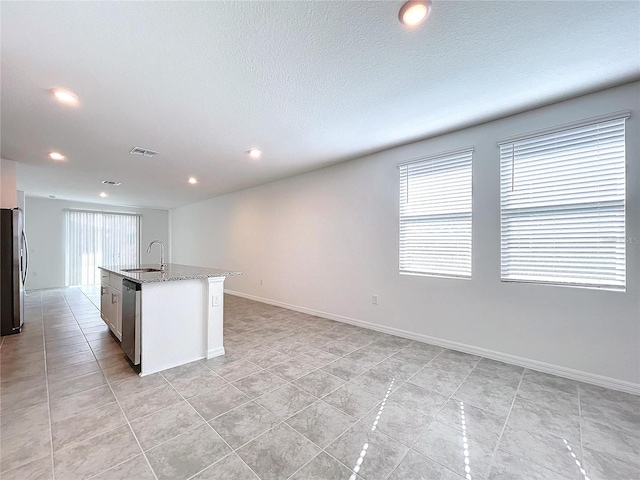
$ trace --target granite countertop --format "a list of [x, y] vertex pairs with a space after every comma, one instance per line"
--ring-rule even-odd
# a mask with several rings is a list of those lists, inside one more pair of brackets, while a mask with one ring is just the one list
[[101, 266], [98, 268], [116, 274], [139, 283], [147, 283], [209, 278], [211, 277], [234, 276], [242, 275], [242, 272], [237, 272], [205, 267], [200, 267], [176, 264], [167, 264], [164, 271], [137, 273], [123, 271], [126, 269], [149, 268], [160, 269], [160, 264], [146, 264], [142, 265], [131, 265]]

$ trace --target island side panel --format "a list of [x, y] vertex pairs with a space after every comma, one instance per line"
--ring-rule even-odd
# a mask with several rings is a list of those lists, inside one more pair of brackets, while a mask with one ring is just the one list
[[207, 309], [208, 313], [207, 326], [207, 347], [206, 358], [213, 358], [225, 354], [223, 343], [223, 322], [224, 300], [224, 282], [226, 277], [212, 277], [208, 279], [208, 294]]
[[200, 359], [207, 357], [208, 312], [206, 308], [208, 299], [208, 279], [195, 279], [178, 281], [143, 283], [141, 294], [141, 377]]

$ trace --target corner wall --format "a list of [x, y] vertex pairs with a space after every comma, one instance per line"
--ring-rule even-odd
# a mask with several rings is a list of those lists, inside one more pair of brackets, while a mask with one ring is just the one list
[[[631, 240], [640, 236], [640, 81], [367, 156], [331, 167], [172, 210], [172, 253], [175, 262], [241, 270], [245, 276], [226, 279], [226, 288], [246, 296], [355, 323], [369, 322], [375, 328], [619, 389], [640, 393], [640, 244], [630, 240], [627, 251], [627, 292], [621, 292], [500, 282], [499, 155], [497, 142], [503, 138], [630, 108], [633, 114], [627, 122], [627, 235]], [[398, 275], [398, 222], [399, 192], [397, 163], [417, 157], [475, 144], [473, 165], [473, 279], [464, 280]], [[372, 305], [371, 295], [378, 295], [379, 305]]]
[[141, 214], [141, 263], [159, 263], [160, 253], [155, 249], [149, 254], [145, 254], [146, 246], [151, 241], [157, 239], [163, 241], [169, 248], [169, 210], [162, 210], [124, 207], [109, 205], [76, 202], [27, 196], [25, 200], [25, 232], [27, 236], [29, 245], [29, 271], [26, 284], [27, 290], [61, 287], [65, 286], [65, 209], [70, 208], [104, 211], [137, 213]]
[[16, 162], [4, 159], [0, 159], [0, 208], [14, 208], [18, 206], [17, 201], [16, 174]]

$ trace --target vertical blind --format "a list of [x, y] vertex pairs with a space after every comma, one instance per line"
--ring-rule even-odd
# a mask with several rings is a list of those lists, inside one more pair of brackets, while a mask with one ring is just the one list
[[71, 210], [66, 212], [66, 285], [91, 285], [100, 283], [99, 266], [120, 265], [137, 265], [139, 258], [139, 215], [82, 211], [75, 211]]
[[400, 172], [400, 210], [399, 267], [400, 273], [410, 273], [465, 277], [471, 277], [472, 235], [472, 157], [473, 147], [446, 153], [398, 165]]
[[625, 289], [626, 279], [625, 210], [625, 118], [616, 118], [500, 144], [501, 196], [501, 272], [503, 280]]

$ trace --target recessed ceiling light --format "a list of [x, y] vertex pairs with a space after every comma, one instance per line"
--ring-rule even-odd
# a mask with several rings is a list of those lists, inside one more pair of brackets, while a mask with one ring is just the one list
[[108, 194], [106, 192], [102, 192], [98, 195], [103, 198], [109, 197], [108, 196]]
[[260, 157], [262, 153], [259, 149], [255, 148], [252, 148], [247, 151], [250, 157], [255, 158], [260, 158]]
[[53, 94], [58, 101], [64, 104], [72, 105], [78, 103], [78, 97], [73, 92], [63, 89], [55, 88], [51, 90]]
[[413, 0], [405, 3], [401, 8], [399, 12], [399, 17], [400, 22], [409, 27], [415, 27], [424, 22], [429, 15], [431, 10], [432, 4], [432, 0]]
[[189, 177], [188, 179], [188, 183], [193, 184], [197, 184], [198, 182], [198, 180], [194, 177]]
[[66, 157], [60, 153], [58, 152], [49, 152], [48, 156], [53, 160], [60, 161], [65, 159]]

